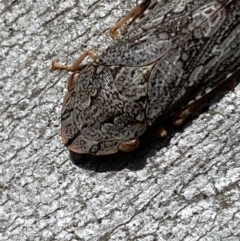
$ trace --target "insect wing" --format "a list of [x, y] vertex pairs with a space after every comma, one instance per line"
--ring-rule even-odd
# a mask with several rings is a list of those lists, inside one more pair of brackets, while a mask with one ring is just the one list
[[235, 71], [240, 64], [240, 0], [226, 1], [195, 1], [191, 0], [181, 1], [173, 1], [153, 1], [141, 17], [132, 25], [127, 30], [117, 41], [104, 52], [100, 59], [101, 63], [110, 65], [133, 66], [141, 68], [148, 65], [152, 65], [153, 67], [148, 80], [148, 101], [146, 113], [148, 125], [152, 123], [160, 116], [166, 117], [173, 112], [185, 105], [190, 101], [200, 97], [220, 83], [225, 79], [227, 75]]

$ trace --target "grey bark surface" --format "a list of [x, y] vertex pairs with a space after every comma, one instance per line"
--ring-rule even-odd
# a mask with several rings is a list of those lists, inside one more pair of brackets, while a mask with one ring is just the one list
[[[59, 137], [61, 104], [68, 74], [64, 72], [51, 74], [49, 71], [52, 59], [58, 60], [64, 63], [70, 63], [86, 50], [93, 49], [100, 53], [112, 42], [108, 34], [108, 29], [121, 17], [135, 5], [136, 1], [105, 0], [91, 1], [8, 1], [0, 0], [0, 59], [0, 173], [0, 240], [175, 240], [218, 240], [231, 241], [240, 240], [240, 84], [237, 85], [234, 92], [221, 91], [211, 101], [206, 111], [196, 114], [181, 127], [170, 130], [169, 136], [163, 140], [143, 136], [141, 146], [135, 152], [97, 158], [89, 157], [84, 158], [74, 155], [70, 156]], [[71, 159], [79, 165], [74, 165]]]

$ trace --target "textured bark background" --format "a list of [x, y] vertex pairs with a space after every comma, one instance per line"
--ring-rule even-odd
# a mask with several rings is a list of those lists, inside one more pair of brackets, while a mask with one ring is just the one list
[[[0, 240], [175, 240], [218, 240], [231, 241], [240, 240], [240, 85], [236, 86], [235, 92], [222, 91], [212, 99], [209, 108], [190, 119], [180, 128], [173, 128], [167, 138], [162, 140], [143, 136], [141, 146], [135, 152], [99, 158], [88, 157], [81, 159], [75, 155], [70, 156], [59, 139], [60, 117], [62, 98], [68, 74], [63, 72], [51, 74], [49, 71], [52, 59], [70, 63], [87, 49], [94, 49], [101, 53], [112, 41], [108, 36], [108, 29], [137, 3], [132, 0], [52, 1], [16, 0], [8, 1], [0, 0], [0, 56], [1, 60], [0, 67], [0, 197]], [[77, 165], [72, 163], [71, 158]]]

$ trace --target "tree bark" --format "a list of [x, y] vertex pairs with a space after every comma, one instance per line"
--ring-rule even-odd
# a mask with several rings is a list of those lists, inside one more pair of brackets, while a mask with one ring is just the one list
[[27, 1], [1, 1], [0, 6], [1, 17], [0, 48], [1, 63], [0, 90], [0, 172], [0, 236], [0, 240], [170, 240], [214, 240], [235, 241], [240, 239], [240, 85], [237, 85], [234, 92], [220, 92], [212, 98], [208, 108], [195, 114], [181, 128], [172, 128], [167, 139], [159, 139], [143, 136], [139, 148], [131, 153], [122, 153], [111, 156], [97, 158], [86, 156], [70, 155], [59, 138], [61, 104], [68, 73], [62, 72], [53, 74], [49, 72], [52, 59], [71, 64], [84, 51], [94, 49], [100, 54], [112, 41], [109, 36], [109, 28], [135, 5], [136, 1], [105, 0], [95, 1]]

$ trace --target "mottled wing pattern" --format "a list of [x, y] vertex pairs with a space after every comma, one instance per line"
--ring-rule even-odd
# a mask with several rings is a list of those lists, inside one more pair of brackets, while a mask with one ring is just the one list
[[118, 66], [151, 66], [152, 70], [148, 80], [148, 91], [146, 95], [148, 99], [146, 114], [148, 124], [151, 124], [157, 117], [162, 116], [167, 117], [167, 114], [176, 110], [191, 100], [199, 97], [225, 79], [227, 75], [234, 71], [240, 64], [240, 0], [226, 1], [215, 1], [211, 0], [199, 1], [188, 0], [184, 1], [170, 0], [168, 1], [152, 1], [149, 7], [139, 19], [127, 29], [123, 36], [119, 39], [102, 54], [100, 61], [104, 64]]
[[220, 8], [229, 1], [225, 0], [220, 2], [211, 0], [198, 1], [194, 0], [163, 0], [161, 1], [152, 1], [148, 8], [132, 25], [128, 26], [122, 36], [111, 45], [102, 55], [100, 61], [108, 65], [135, 66], [141, 66], [146, 65], [161, 58], [164, 55], [171, 49], [178, 45], [180, 41], [186, 38], [188, 34], [190, 34], [194, 28], [199, 25], [218, 9]]
[[[199, 27], [194, 27], [192, 31], [186, 38], [182, 40], [156, 63], [151, 73], [149, 80], [149, 87], [148, 92], [149, 100], [146, 114], [150, 123], [154, 121], [157, 117], [167, 118], [169, 114], [188, 104], [189, 101], [193, 101], [200, 98], [209, 92], [223, 81], [240, 66], [240, 1], [235, 0], [224, 5], [220, 8], [213, 11], [213, 5], [208, 4], [209, 10], [205, 12], [213, 12]], [[201, 8], [195, 12], [195, 16], [203, 15]], [[204, 5], [203, 9], [207, 9]]]
[[139, 137], [146, 129], [147, 125], [151, 125], [158, 119], [163, 120], [177, 111], [200, 98], [217, 86], [240, 67], [240, 0], [206, 0], [202, 1], [190, 0], [156, 0], [151, 2], [143, 14], [132, 22], [122, 30], [122, 35], [101, 55], [99, 60], [84, 66], [77, 72], [73, 73], [72, 78], [75, 87], [65, 95], [62, 113], [62, 138], [65, 145], [74, 152], [101, 155], [114, 153], [120, 150], [131, 150], [137, 146]]

